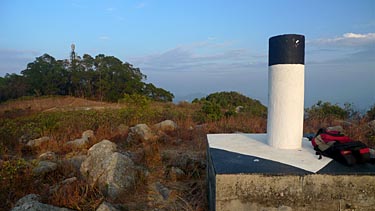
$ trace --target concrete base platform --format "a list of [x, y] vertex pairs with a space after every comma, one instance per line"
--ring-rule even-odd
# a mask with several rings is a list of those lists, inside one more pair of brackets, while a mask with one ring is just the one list
[[303, 147], [298, 150], [276, 150], [265, 143], [267, 134], [208, 134], [208, 178], [209, 204], [210, 210], [254, 210], [271, 211], [282, 210], [289, 211], [300, 210], [304, 211], [315, 210], [375, 210], [375, 164], [362, 164], [349, 167], [328, 158], [318, 159], [313, 150], [311, 144], [308, 140], [303, 140]]

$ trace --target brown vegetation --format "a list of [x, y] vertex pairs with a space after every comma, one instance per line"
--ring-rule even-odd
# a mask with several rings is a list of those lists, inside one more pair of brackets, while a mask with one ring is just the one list
[[[125, 210], [150, 210], [156, 208], [164, 210], [207, 210], [205, 157], [206, 149], [206, 133], [230, 133], [234, 132], [257, 133], [266, 133], [266, 118], [239, 114], [221, 118], [216, 121], [196, 122], [194, 117], [200, 108], [199, 104], [181, 103], [177, 105], [169, 103], [152, 103], [145, 102], [140, 105], [130, 104], [113, 104], [83, 100], [71, 97], [53, 97], [51, 98], [36, 98], [0, 104], [0, 178], [0, 210], [9, 210], [19, 198], [30, 193], [41, 194], [44, 203], [79, 210], [94, 210], [106, 197], [96, 188], [91, 186], [80, 177], [79, 171], [70, 163], [61, 160], [86, 153], [83, 151], [74, 151], [66, 148], [65, 143], [80, 137], [82, 132], [89, 129], [94, 131], [96, 138], [89, 141], [90, 147], [101, 140], [107, 139], [117, 144], [122, 152], [131, 152], [133, 161], [142, 168], [138, 171], [136, 183], [131, 191], [111, 203], [118, 204]], [[321, 127], [341, 124], [354, 139], [361, 140], [371, 146], [375, 147], [374, 133], [364, 118], [348, 121], [335, 118], [322, 118], [309, 117], [305, 122], [304, 133], [314, 133]], [[158, 134], [158, 138], [148, 143], [132, 144], [125, 143], [128, 133], [127, 127], [144, 122], [150, 126], [166, 119], [170, 119], [176, 122], [179, 127], [176, 131]], [[59, 166], [53, 173], [42, 176], [33, 175], [32, 170], [36, 163], [37, 156], [46, 151], [52, 151], [56, 153]], [[43, 144], [37, 148], [31, 148], [22, 143], [21, 137], [29, 140], [49, 135], [50, 140], [47, 144]], [[169, 197], [165, 200], [154, 186], [160, 184], [170, 190]], [[185, 174], [178, 174], [172, 170], [177, 165]], [[77, 179], [69, 183], [63, 184], [64, 179], [77, 177]]]

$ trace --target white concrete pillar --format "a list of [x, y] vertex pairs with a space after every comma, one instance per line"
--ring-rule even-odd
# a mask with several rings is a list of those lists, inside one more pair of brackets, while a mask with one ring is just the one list
[[302, 143], [303, 131], [304, 105], [304, 57], [305, 39], [303, 35], [287, 34], [269, 38], [269, 61], [268, 84], [268, 115], [267, 124], [268, 144], [276, 148], [285, 149], [296, 149], [301, 148]]

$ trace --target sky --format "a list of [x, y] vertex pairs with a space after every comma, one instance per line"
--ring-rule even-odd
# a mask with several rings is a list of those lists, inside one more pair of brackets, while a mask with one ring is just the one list
[[46, 52], [57, 59], [69, 59], [70, 47], [74, 42], [77, 55], [89, 54], [93, 56], [100, 54], [114, 56], [139, 68], [147, 77], [146, 82], [171, 91], [178, 100], [201, 97], [214, 92], [225, 91], [236, 91], [267, 104], [268, 92], [268, 39], [273, 36], [284, 34], [303, 34], [306, 38], [305, 61], [305, 107], [309, 107], [320, 100], [342, 105], [349, 102], [359, 110], [364, 110], [375, 104], [375, 0], [239, 0], [235, 1], [225, 0], [139, 0], [53, 0], [0, 0], [0, 77], [4, 77], [6, 73], [20, 73], [31, 62]]

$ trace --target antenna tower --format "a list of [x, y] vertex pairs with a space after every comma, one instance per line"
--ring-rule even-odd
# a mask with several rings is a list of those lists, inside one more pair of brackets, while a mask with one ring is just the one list
[[70, 57], [71, 61], [72, 63], [76, 58], [75, 48], [75, 44], [71, 44], [71, 59]]

